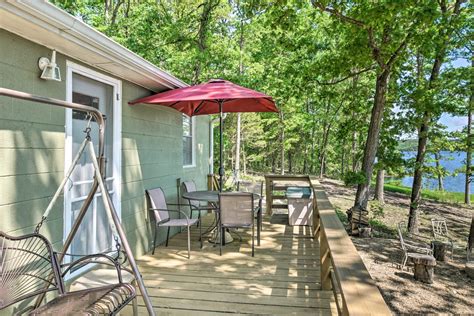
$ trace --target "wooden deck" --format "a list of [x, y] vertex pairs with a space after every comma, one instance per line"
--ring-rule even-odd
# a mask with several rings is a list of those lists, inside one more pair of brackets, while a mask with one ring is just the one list
[[[284, 224], [284, 217], [275, 215], [271, 218], [265, 218], [262, 232], [261, 246], [255, 246], [255, 257], [251, 258], [251, 241], [249, 233], [244, 230], [238, 230], [244, 240], [240, 243], [238, 239], [223, 248], [223, 255], [219, 257], [219, 248], [206, 241], [203, 248], [199, 250], [198, 229], [194, 228], [192, 234], [192, 248], [191, 259], [187, 259], [186, 236], [184, 232], [171, 238], [168, 248], [159, 245], [154, 254], [141, 257], [138, 262], [157, 314], [178, 315], [215, 315], [233, 313], [238, 314], [279, 315], [320, 315], [337, 314], [335, 303], [332, 291], [321, 291], [320, 286], [320, 268], [319, 243], [310, 237], [312, 233], [308, 227], [291, 227]], [[139, 298], [139, 314], [147, 314], [142, 302]], [[205, 217], [205, 226], [210, 224], [212, 215]], [[130, 315], [132, 307], [128, 306], [123, 314]]]

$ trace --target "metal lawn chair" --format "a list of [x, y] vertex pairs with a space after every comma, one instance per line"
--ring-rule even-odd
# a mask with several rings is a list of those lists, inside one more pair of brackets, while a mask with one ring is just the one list
[[[166, 247], [168, 246], [169, 236], [171, 227], [187, 227], [188, 254], [188, 258], [190, 258], [190, 251], [191, 247], [190, 236], [190, 226], [200, 223], [200, 218], [193, 219], [189, 218], [187, 214], [180, 210], [174, 210], [169, 208], [169, 206], [175, 206], [179, 208], [180, 204], [167, 204], [164, 193], [161, 188], [156, 188], [154, 189], [146, 190], [151, 206], [149, 210], [153, 212], [155, 220], [155, 229], [153, 243], [153, 249], [152, 253], [153, 255], [156, 247], [156, 240], [158, 227], [167, 227]], [[176, 213], [185, 218], [172, 218], [169, 213]], [[199, 225], [200, 231], [200, 236], [199, 240], [202, 249], [202, 244], [201, 225]]]
[[248, 192], [253, 193], [258, 195], [258, 203], [255, 207], [254, 212], [257, 219], [257, 245], [260, 246], [260, 239], [261, 231], [263, 228], [263, 219], [262, 221], [263, 213], [263, 209], [262, 205], [263, 201], [263, 182], [237, 181], [237, 191], [242, 192]]
[[[123, 282], [122, 277], [122, 267], [118, 261], [118, 256], [115, 258], [105, 254], [93, 254], [84, 256], [71, 263], [62, 265], [57, 261], [57, 256], [48, 240], [37, 232], [19, 237], [12, 237], [0, 231], [0, 315], [1, 310], [26, 299], [50, 292], [55, 292], [59, 295], [47, 303], [36, 309], [32, 306], [15, 312], [15, 314], [29, 313], [31, 315], [115, 315], [137, 296], [133, 284]], [[117, 273], [117, 283], [73, 292], [66, 292], [63, 280], [66, 274], [76, 267], [82, 267], [89, 264], [103, 264], [113, 266]]]
[[[426, 244], [417, 240], [411, 240], [404, 238], [404, 235], [407, 235], [406, 229], [406, 223], [402, 221], [399, 223], [397, 228], [401, 247], [403, 252], [403, 256], [401, 266], [402, 264], [401, 270], [405, 267], [408, 260], [413, 254], [420, 254], [433, 255], [432, 249]], [[417, 236], [420, 237], [422, 236]]]
[[446, 222], [446, 220], [442, 218], [434, 218], [436, 219], [431, 219], [432, 229], [432, 233], [435, 240], [447, 243], [449, 244], [451, 253], [451, 259], [453, 259], [454, 251], [455, 248], [459, 249], [463, 249], [464, 248], [460, 246], [455, 244], [451, 236], [450, 236]]
[[240, 192], [219, 193], [219, 219], [220, 255], [222, 255], [222, 248], [223, 236], [227, 228], [252, 228], [252, 258], [254, 255], [254, 237], [255, 233], [254, 216], [254, 208], [255, 210], [253, 195], [252, 193]]
[[[189, 202], [190, 212], [190, 218], [192, 218], [193, 212], [197, 212], [198, 213], [198, 217], [200, 220], [201, 216], [201, 212], [206, 211], [214, 210], [218, 209], [214, 206], [210, 206], [206, 204], [201, 204], [201, 202], [199, 201], [189, 199], [188, 202]], [[186, 181], [181, 184], [181, 189], [182, 193], [185, 193], [197, 191], [196, 185], [194, 181], [192, 180], [190, 181]]]

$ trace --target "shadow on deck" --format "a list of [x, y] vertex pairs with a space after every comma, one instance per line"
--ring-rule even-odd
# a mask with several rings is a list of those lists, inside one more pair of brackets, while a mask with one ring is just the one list
[[[251, 241], [249, 230], [238, 230], [244, 241], [239, 243], [238, 239], [224, 247], [222, 256], [219, 256], [219, 247], [208, 242], [206, 236], [203, 249], [199, 248], [198, 236], [199, 231], [195, 226], [192, 231], [192, 248], [191, 259], [187, 259], [186, 236], [185, 231], [172, 237], [167, 248], [161, 245], [156, 248], [155, 255], [144, 255], [138, 262], [140, 268], [157, 314], [184, 315], [214, 315], [227, 313], [246, 314], [267, 314], [318, 315], [337, 314], [334, 298], [332, 291], [322, 291], [320, 284], [320, 254], [318, 241], [312, 238], [311, 228], [299, 226], [291, 227], [275, 214], [273, 218], [265, 217], [261, 237], [261, 246], [255, 246], [255, 257], [251, 257]], [[139, 302], [139, 314], [147, 314], [140, 297]], [[213, 215], [209, 215], [204, 218], [204, 226], [210, 225]], [[130, 305], [123, 314], [131, 315]]]

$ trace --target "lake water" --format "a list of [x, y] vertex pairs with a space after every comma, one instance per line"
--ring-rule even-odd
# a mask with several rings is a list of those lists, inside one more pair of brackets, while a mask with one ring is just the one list
[[[440, 162], [443, 167], [449, 172], [451, 173], [456, 171], [463, 167], [465, 162], [466, 156], [466, 152], [451, 152], [443, 151], [441, 154], [442, 158]], [[457, 176], [449, 176], [444, 178], [444, 190], [452, 192], [464, 192], [465, 180], [465, 174], [458, 171]], [[427, 189], [436, 190], [438, 189], [438, 183], [437, 179], [429, 178], [430, 174], [424, 173], [423, 176], [423, 188]], [[402, 185], [410, 187], [412, 186], [413, 176], [407, 176], [402, 179]], [[412, 151], [403, 153], [405, 159], [416, 158], [416, 152], [410, 152]], [[433, 159], [433, 155], [426, 155], [424, 160]], [[473, 192], [474, 187], [474, 183], [471, 183], [471, 192]], [[428, 164], [434, 166], [434, 162]]]

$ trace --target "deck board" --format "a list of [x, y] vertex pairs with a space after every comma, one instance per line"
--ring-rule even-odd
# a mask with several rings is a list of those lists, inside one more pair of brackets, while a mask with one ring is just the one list
[[[320, 290], [319, 243], [311, 238], [312, 232], [308, 227], [291, 227], [265, 217], [260, 246], [255, 246], [255, 257], [251, 257], [251, 239], [248, 231], [240, 230], [243, 241], [236, 240], [223, 248], [223, 254], [219, 257], [219, 249], [205, 239], [204, 247], [200, 250], [198, 239], [199, 229], [193, 227], [192, 232], [191, 259], [187, 259], [187, 239], [185, 231], [172, 237], [167, 248], [161, 245], [156, 248], [154, 255], [146, 255], [137, 260], [157, 314], [172, 315], [219, 315], [232, 313], [236, 314], [281, 315], [333, 315], [337, 313], [332, 292]], [[147, 314], [143, 302], [139, 297], [139, 314]], [[204, 226], [211, 223], [212, 215], [204, 217]], [[130, 305], [122, 314], [131, 315]]]

